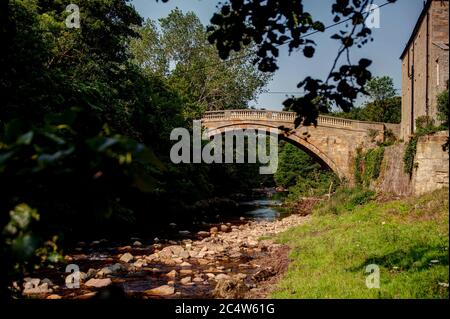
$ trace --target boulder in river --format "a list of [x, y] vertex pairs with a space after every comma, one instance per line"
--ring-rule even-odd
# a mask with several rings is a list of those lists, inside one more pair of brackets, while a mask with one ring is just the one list
[[212, 263], [212, 261], [207, 259], [202, 258], [198, 258], [200, 259], [197, 259], [197, 263], [200, 265], [207, 265], [211, 263]]
[[210, 234], [217, 234], [218, 232], [218, 228], [216, 227], [212, 227], [210, 230]]
[[180, 283], [183, 285], [187, 285], [191, 283], [192, 279], [189, 275], [188, 277], [185, 277], [180, 280]]
[[158, 260], [159, 256], [158, 254], [154, 253], [153, 254], [146, 256], [145, 259], [147, 262], [150, 262]]
[[175, 278], [177, 275], [178, 274], [176, 270], [173, 270], [166, 274], [167, 277], [171, 278]]
[[79, 296], [76, 296], [75, 299], [85, 300], [90, 299], [96, 296], [97, 294], [97, 292], [93, 291], [95, 292], [89, 292]]
[[106, 277], [107, 275], [111, 275], [113, 272], [111, 268], [109, 267], [105, 267], [103, 268], [99, 271], [97, 272], [96, 276], [102, 278], [102, 277]]
[[161, 296], [168, 296], [174, 294], [175, 290], [174, 287], [167, 285], [162, 285], [164, 286], [159, 286], [159, 287], [144, 291], [144, 293], [148, 295]]
[[197, 232], [197, 234], [198, 236], [203, 238], [211, 236], [210, 235], [210, 233], [206, 231], [201, 231]]
[[202, 282], [205, 280], [201, 277], [200, 276], [200, 275], [197, 276], [191, 281], [196, 282]]
[[189, 252], [188, 250], [189, 256], [189, 257], [193, 258], [197, 257], [198, 253], [197, 251], [190, 250]]
[[215, 280], [218, 281], [223, 280], [230, 279], [230, 276], [229, 276], [225, 274], [219, 274], [215, 276]]
[[90, 268], [87, 273], [86, 276], [86, 278], [90, 279], [91, 278], [95, 277], [97, 274], [97, 270], [93, 268]]
[[144, 246], [143, 245], [140, 241], [136, 241], [133, 243], [133, 246], [138, 247]]
[[181, 252], [179, 256], [182, 258], [185, 258], [186, 259], [190, 257], [190, 251], [184, 250], [186, 251]]
[[133, 266], [137, 268], [143, 268], [141, 267], [147, 266], [147, 264], [145, 260], [143, 259], [139, 259], [133, 263]]
[[258, 241], [253, 239], [249, 239], [247, 242], [247, 246], [250, 247], [254, 247], [258, 246], [259, 241], [258, 243]]
[[182, 275], [192, 274], [194, 272], [190, 269], [182, 269], [178, 272]]
[[127, 270], [126, 266], [119, 263], [115, 263], [115, 264], [109, 266], [109, 267], [113, 273], [116, 273], [121, 271], [125, 271]]
[[102, 279], [97, 279], [93, 278], [89, 280], [84, 284], [88, 287], [100, 288], [108, 286], [113, 283], [112, 282], [110, 278]]
[[123, 254], [120, 258], [120, 261], [127, 263], [131, 262], [134, 258], [134, 256], [133, 255], [129, 253], [127, 253]]
[[173, 266], [177, 265], [177, 263], [174, 259], [170, 258], [161, 258], [160, 261], [160, 263], [165, 264], [167, 266]]
[[238, 252], [235, 252], [231, 254], [228, 256], [231, 258], [240, 258], [242, 257], [242, 253]]
[[179, 256], [184, 250], [185, 249], [181, 246], [177, 245], [172, 245], [164, 248], [159, 252], [159, 256], [162, 258], [170, 258], [173, 256]]

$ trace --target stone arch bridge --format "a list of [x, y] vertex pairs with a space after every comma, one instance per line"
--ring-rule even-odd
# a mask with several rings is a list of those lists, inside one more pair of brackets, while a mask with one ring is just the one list
[[279, 137], [295, 145], [315, 158], [318, 162], [334, 171], [341, 179], [353, 183], [353, 163], [358, 149], [364, 150], [375, 147], [377, 142], [384, 141], [386, 130], [391, 130], [397, 137], [399, 132], [399, 125], [375, 122], [365, 122], [327, 116], [318, 116], [318, 126], [304, 126], [294, 127], [295, 113], [245, 109], [239, 110], [230, 110], [206, 112], [201, 120], [203, 126], [206, 130], [207, 136], [211, 137], [229, 130], [242, 129], [259, 129], [263, 130], [274, 129], [278, 130]]

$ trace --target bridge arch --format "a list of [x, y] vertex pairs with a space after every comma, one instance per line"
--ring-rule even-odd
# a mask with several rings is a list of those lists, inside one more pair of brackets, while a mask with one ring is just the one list
[[254, 130], [263, 130], [268, 133], [269, 129], [276, 130], [279, 138], [299, 148], [315, 159], [318, 163], [334, 172], [341, 180], [346, 178], [345, 174], [332, 159], [315, 145], [309, 142], [308, 139], [300, 137], [296, 134], [291, 134], [287, 133], [279, 127], [273, 125], [269, 123], [241, 122], [238, 123], [229, 124], [211, 129], [207, 129], [205, 132], [207, 137], [211, 138], [216, 135], [223, 134], [228, 131], [253, 129]]
[[381, 123], [377, 122], [365, 122], [320, 115], [317, 119], [317, 126], [306, 126], [294, 127], [296, 114], [292, 112], [281, 112], [266, 110], [238, 109], [206, 112], [201, 119], [202, 124], [208, 131], [207, 135], [212, 136], [232, 129], [276, 129], [280, 137], [288, 142], [293, 144], [305, 151], [337, 174], [339, 178], [348, 181], [351, 185], [354, 181], [353, 166], [354, 159], [357, 155], [358, 150], [365, 150], [375, 147], [377, 143], [384, 141], [385, 130], [388, 128], [397, 135], [399, 131], [399, 125]]

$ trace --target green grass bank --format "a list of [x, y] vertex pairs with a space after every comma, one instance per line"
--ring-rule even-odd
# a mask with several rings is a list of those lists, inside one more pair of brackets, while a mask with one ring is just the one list
[[[292, 261], [288, 270], [272, 294], [273, 298], [449, 298], [448, 287], [449, 270], [448, 261], [449, 235], [448, 188], [422, 196], [390, 201], [380, 202], [374, 199], [374, 194], [363, 190], [340, 190], [330, 201], [324, 202], [314, 209], [311, 222], [278, 235], [277, 242], [289, 245], [291, 249], [290, 257]], [[380, 287], [369, 289], [366, 285], [366, 278], [369, 274], [365, 272], [366, 266], [371, 264], [378, 264], [380, 272]]]

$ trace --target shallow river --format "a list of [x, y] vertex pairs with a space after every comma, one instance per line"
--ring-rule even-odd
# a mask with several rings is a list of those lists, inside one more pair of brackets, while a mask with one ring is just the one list
[[[106, 240], [97, 241], [90, 243], [80, 243], [68, 255], [70, 259], [68, 262], [77, 265], [82, 273], [97, 272], [97, 278], [111, 278], [117, 291], [112, 293], [124, 293], [128, 296], [140, 298], [149, 298], [145, 291], [168, 284], [175, 288], [176, 293], [164, 297], [167, 298], [210, 298], [216, 282], [206, 276], [225, 274], [231, 276], [237, 274], [247, 275], [249, 279], [258, 270], [251, 266], [251, 261], [264, 256], [264, 251], [257, 248], [241, 248], [236, 258], [227, 253], [218, 253], [206, 263], [203, 259], [193, 258], [183, 258], [184, 261], [189, 261], [190, 266], [186, 269], [179, 264], [156, 261], [147, 263], [143, 266], [138, 267], [130, 266], [134, 263], [126, 264], [128, 269], [104, 276], [99, 276], [98, 271], [105, 267], [109, 267], [120, 262], [118, 257], [125, 253], [131, 253], [136, 260], [145, 258], [169, 246], [180, 246], [187, 247], [201, 240], [196, 233], [180, 234], [178, 227], [168, 227], [168, 231], [164, 231], [165, 237], [155, 241], [155, 237], [147, 238], [132, 238], [126, 242], [110, 242]], [[231, 213], [218, 223], [205, 224], [203, 231], [209, 231], [211, 227], [225, 225], [231, 230], [237, 231], [250, 222], [272, 221], [286, 216], [281, 207], [281, 201], [271, 199], [274, 192], [268, 192], [261, 198], [239, 203], [239, 208], [236, 214]], [[55, 269], [42, 271], [30, 277], [48, 278], [53, 282], [52, 293], [67, 298], [88, 298], [97, 293], [98, 289], [82, 285], [77, 289], [68, 289], [64, 283], [67, 275], [63, 264]], [[190, 276], [198, 281], [186, 284], [181, 282], [182, 277]], [[175, 269], [177, 276], [171, 279], [166, 275]], [[50, 294], [45, 294], [40, 297], [44, 298]], [[214, 238], [210, 237], [211, 241], [214, 244]], [[156, 296], [150, 296], [150, 298], [159, 298]], [[201, 282], [199, 278], [205, 279]]]

